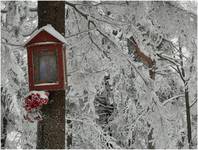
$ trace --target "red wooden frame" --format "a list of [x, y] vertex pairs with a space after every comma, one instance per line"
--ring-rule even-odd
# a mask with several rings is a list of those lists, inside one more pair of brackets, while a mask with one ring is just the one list
[[[32, 90], [48, 90], [46, 91], [55, 90], [63, 90], [65, 86], [65, 79], [64, 75], [65, 71], [64, 56], [64, 48], [63, 43], [57, 43], [55, 44], [51, 44], [39, 45], [29, 46], [27, 47], [28, 51], [28, 67], [29, 85], [29, 89]], [[58, 69], [57, 67], [58, 72], [57, 75], [57, 79], [58, 83], [52, 83], [40, 84], [35, 84], [34, 77], [34, 70], [33, 57], [33, 53], [35, 50], [39, 50], [41, 51], [45, 49], [48, 49], [48, 51], [52, 51], [57, 50], [57, 63]]]

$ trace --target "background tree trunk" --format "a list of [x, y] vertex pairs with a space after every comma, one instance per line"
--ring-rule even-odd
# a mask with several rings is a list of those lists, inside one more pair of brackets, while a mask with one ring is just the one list
[[189, 148], [191, 148], [191, 136], [192, 138], [191, 131], [191, 120], [190, 116], [191, 116], [190, 112], [189, 97], [188, 85], [188, 81], [186, 80], [185, 79], [186, 74], [184, 68], [183, 56], [181, 43], [180, 38], [179, 36], [179, 55], [180, 59], [181, 75], [180, 75], [182, 78], [184, 85], [185, 97], [186, 111], [186, 115], [187, 129], [187, 133]]
[[188, 138], [189, 148], [191, 148], [191, 143], [192, 145], [191, 140], [191, 136], [192, 138], [191, 131], [191, 122], [190, 113], [189, 98], [189, 94], [188, 87], [185, 87], [185, 97], [186, 109], [186, 113], [187, 127], [187, 134]]
[[[50, 91], [49, 102], [49, 104], [43, 107], [41, 111], [42, 111], [44, 118], [43, 116], [43, 121], [39, 122], [38, 124], [37, 137], [38, 135], [37, 142], [37, 148], [48, 149], [65, 149], [65, 90], [61, 90], [59, 91]], [[65, 5], [64, 1], [38, 1], [38, 28], [40, 28], [45, 25], [50, 24], [58, 31], [64, 36], [65, 32]]]

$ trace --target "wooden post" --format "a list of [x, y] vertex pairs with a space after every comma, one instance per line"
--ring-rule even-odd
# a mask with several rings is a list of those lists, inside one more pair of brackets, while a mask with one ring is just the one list
[[[67, 112], [65, 109], [65, 90], [60, 90], [58, 91], [50, 91], [49, 100], [49, 104], [45, 105], [42, 109], [43, 117], [44, 115], [43, 120], [38, 123], [37, 137], [37, 148], [42, 149], [65, 149], [65, 112]], [[45, 25], [50, 24], [59, 32], [64, 36], [65, 32], [65, 2], [63, 1], [38, 1], [38, 28], [40, 28]]]

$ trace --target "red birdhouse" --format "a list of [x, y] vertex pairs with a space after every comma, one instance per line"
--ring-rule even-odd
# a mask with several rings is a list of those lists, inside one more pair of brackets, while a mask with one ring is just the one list
[[29, 89], [32, 90], [48, 90], [46, 91], [55, 90], [63, 90], [65, 86], [65, 66], [66, 68], [65, 59], [65, 40], [63, 36], [50, 25], [46, 25], [33, 33], [31, 37], [26, 41], [24, 45], [27, 49], [28, 61], [28, 65], [29, 85]]

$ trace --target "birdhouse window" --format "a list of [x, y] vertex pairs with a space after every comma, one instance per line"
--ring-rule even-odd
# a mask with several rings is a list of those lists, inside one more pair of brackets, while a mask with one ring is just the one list
[[34, 50], [33, 56], [34, 66], [34, 75], [35, 79], [34, 80], [36, 86], [36, 84], [51, 83], [57, 83], [58, 81], [58, 77], [57, 72], [58, 74], [57, 55], [57, 50], [51, 50], [46, 49], [42, 50]]
[[65, 76], [66, 72], [66, 66], [65, 61], [66, 63], [65, 50], [65, 38], [57, 31], [50, 25], [46, 25], [33, 33], [31, 37], [26, 42], [24, 45], [27, 49], [28, 61], [28, 69], [29, 89], [32, 90], [43, 90], [47, 91], [60, 90], [65, 90], [66, 80]]

